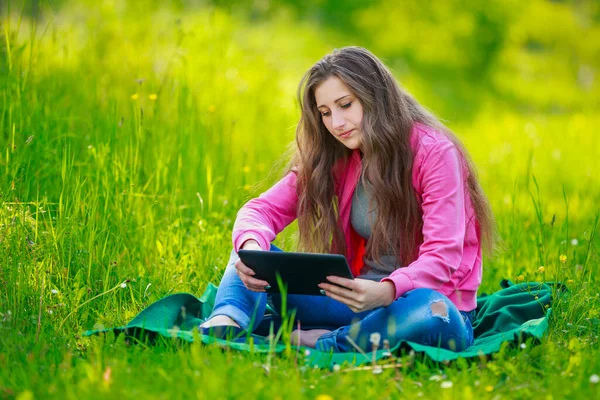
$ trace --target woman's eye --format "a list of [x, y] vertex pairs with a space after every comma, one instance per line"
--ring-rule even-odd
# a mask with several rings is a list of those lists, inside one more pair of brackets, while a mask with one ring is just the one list
[[324, 112], [320, 114], [322, 115], [320, 116], [324, 116], [322, 117], [327, 116], [330, 114], [328, 112]]
[[347, 103], [341, 106], [342, 108], [346, 108], [351, 107], [349, 106], [353, 103], [352, 102], [348, 102], [350, 103]]

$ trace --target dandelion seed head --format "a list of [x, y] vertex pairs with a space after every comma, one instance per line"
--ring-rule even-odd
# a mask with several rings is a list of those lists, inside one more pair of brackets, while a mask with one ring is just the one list
[[571, 241], [571, 245], [573, 246], [577, 246], [578, 244], [578, 240], [575, 238], [574, 237]]
[[127, 286], [127, 284], [125, 283], [123, 283], [119, 286], [122, 288], [126, 288]]
[[376, 332], [375, 332], [370, 335], [370, 343], [371, 343], [375, 346], [379, 346], [380, 340], [381, 340], [381, 336], [380, 333]]
[[527, 347], [525, 343], [521, 343], [520, 346], [521, 349], [526, 349], [526, 347]]
[[58, 290], [54, 289], [52, 289], [51, 292], [53, 294], [58, 294]]
[[600, 378], [598, 374], [594, 374], [590, 376], [589, 381], [590, 383], [595, 384], [599, 383], [600, 382]]

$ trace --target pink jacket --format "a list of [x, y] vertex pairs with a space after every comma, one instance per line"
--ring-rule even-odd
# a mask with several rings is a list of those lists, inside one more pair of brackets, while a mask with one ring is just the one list
[[[423, 224], [422, 232], [423, 240], [419, 247], [418, 258], [408, 266], [397, 269], [384, 279], [392, 282], [396, 288], [396, 299], [414, 288], [431, 288], [447, 296], [461, 311], [470, 311], [476, 308], [476, 297], [482, 274], [482, 259], [479, 230], [466, 183], [468, 171], [460, 154], [452, 142], [442, 133], [422, 124], [415, 124], [411, 136], [411, 145], [415, 156], [414, 160], [412, 182], [422, 208]], [[237, 252], [247, 239], [255, 239], [262, 249], [267, 250], [277, 234], [296, 219], [297, 198], [295, 173], [291, 172], [257, 198], [249, 201], [239, 210], [233, 229], [233, 245]], [[350, 223], [352, 197], [360, 176], [362, 164], [359, 151], [355, 150], [336, 183], [335, 190], [339, 200], [340, 220], [346, 240], [346, 256], [355, 276], [359, 275], [364, 249], [364, 240], [356, 234]]]

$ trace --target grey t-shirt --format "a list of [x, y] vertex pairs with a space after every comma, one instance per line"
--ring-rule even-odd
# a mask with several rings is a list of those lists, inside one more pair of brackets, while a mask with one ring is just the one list
[[[355, 231], [364, 239], [368, 240], [371, 234], [373, 224], [377, 215], [376, 210], [369, 210], [369, 196], [360, 178], [352, 200], [351, 211], [351, 224]], [[365, 265], [361, 271], [359, 278], [375, 280], [378, 281], [387, 276], [397, 268], [395, 257], [388, 255], [382, 255], [380, 264], [364, 255], [363, 261]]]

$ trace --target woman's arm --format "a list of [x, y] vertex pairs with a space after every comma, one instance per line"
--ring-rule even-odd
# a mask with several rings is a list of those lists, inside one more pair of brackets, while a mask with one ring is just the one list
[[266, 250], [270, 249], [270, 244], [280, 232], [296, 218], [297, 201], [296, 182], [296, 176], [295, 172], [290, 172], [279, 181], [257, 198], [250, 200], [239, 210], [233, 229], [232, 238], [236, 253], [246, 241], [253, 240], [257, 242], [261, 249]]
[[406, 267], [395, 270], [389, 277], [382, 280], [393, 282], [396, 290], [396, 299], [408, 291], [417, 288], [428, 288], [437, 290], [445, 283], [450, 281], [451, 277], [459, 267], [462, 259], [466, 225], [465, 196], [465, 178], [463, 174], [463, 168], [462, 157], [454, 145], [448, 141], [439, 141], [429, 152], [420, 163], [418, 179], [421, 186], [423, 229], [422, 227], [423, 241], [419, 248], [418, 258]]

